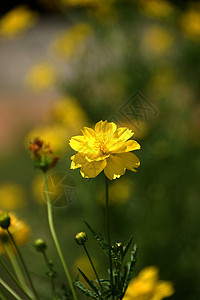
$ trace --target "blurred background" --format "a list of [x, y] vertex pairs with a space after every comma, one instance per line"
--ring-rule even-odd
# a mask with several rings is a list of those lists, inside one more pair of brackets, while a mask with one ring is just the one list
[[[40, 254], [33, 251], [32, 242], [40, 236], [48, 242], [48, 256], [53, 259], [57, 273], [57, 286], [62, 287], [64, 275], [48, 229], [46, 210], [43, 192], [43, 179], [39, 171], [34, 169], [27, 150], [31, 139], [38, 136], [49, 142], [54, 150], [61, 158], [55, 169], [49, 173], [57, 184], [64, 178], [66, 189], [55, 191], [53, 196], [55, 222], [61, 244], [73, 278], [77, 275], [77, 265], [88, 275], [92, 272], [81, 247], [75, 244], [74, 236], [77, 232], [86, 230], [83, 220], [87, 220], [98, 231], [105, 233], [104, 177], [101, 173], [96, 179], [88, 180], [81, 178], [78, 170], [70, 171], [70, 156], [74, 154], [68, 143], [70, 136], [79, 135], [83, 126], [92, 126], [100, 120], [111, 120], [122, 126], [126, 126], [135, 132], [135, 139], [143, 146], [136, 154], [141, 160], [141, 165], [137, 173], [126, 172], [125, 176], [110, 183], [111, 221], [112, 240], [126, 242], [130, 235], [134, 235], [134, 242], [139, 246], [135, 275], [145, 266], [154, 265], [160, 269], [160, 278], [173, 281], [176, 293], [170, 299], [197, 300], [200, 293], [200, 236], [200, 212], [199, 189], [200, 167], [200, 90], [199, 86], [200, 70], [200, 1], [130, 0], [39, 0], [35, 1], [8, 1], [1, 4], [0, 35], [0, 209], [14, 212], [30, 226], [31, 233], [29, 243], [21, 247], [36, 285], [40, 286], [41, 299], [50, 299], [49, 282], [45, 274], [46, 267]], [[105, 268], [102, 267], [107, 260], [89, 234], [88, 247], [101, 276], [105, 276]]]

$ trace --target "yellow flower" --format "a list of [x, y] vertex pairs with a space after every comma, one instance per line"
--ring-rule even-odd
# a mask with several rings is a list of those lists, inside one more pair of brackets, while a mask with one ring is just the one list
[[147, 30], [146, 31], [143, 37], [142, 44], [144, 51], [148, 53], [148, 57], [150, 52], [157, 55], [166, 54], [170, 48], [172, 44], [173, 40], [172, 36], [169, 31], [168, 31], [160, 26], [153, 26], [153, 27]]
[[171, 296], [174, 292], [173, 287], [171, 283], [167, 281], [162, 281], [158, 280], [158, 270], [155, 266], [151, 266], [143, 269], [136, 278], [131, 281], [123, 299], [124, 300], [161, 300], [164, 298]]
[[9, 12], [1, 18], [0, 23], [0, 36], [12, 38], [19, 34], [23, 32], [34, 25], [37, 19], [37, 14], [28, 9], [27, 7], [23, 6], [18, 6]]
[[85, 178], [95, 178], [103, 169], [105, 174], [110, 180], [118, 178], [125, 173], [126, 169], [136, 172], [136, 168], [140, 165], [140, 161], [135, 154], [129, 152], [135, 150], [140, 149], [140, 145], [134, 140], [128, 140], [133, 136], [133, 132], [125, 127], [117, 128], [116, 124], [112, 122], [108, 123], [107, 121], [100, 121], [95, 126], [95, 130], [86, 127], [82, 130], [83, 136], [76, 136], [71, 138], [70, 143], [71, 148], [79, 152], [71, 157], [72, 162], [71, 165], [71, 169], [80, 168], [81, 175]]
[[[110, 205], [116, 205], [114, 204], [122, 205], [126, 203], [127, 203], [131, 196], [133, 190], [135, 190], [135, 186], [133, 182], [131, 180], [125, 179], [123, 178], [122, 180], [118, 181], [114, 181], [109, 190], [109, 201]], [[103, 190], [101, 185], [97, 193], [97, 198], [102, 205], [105, 205], [105, 201], [104, 188]]]
[[56, 80], [56, 77], [54, 68], [50, 65], [46, 63], [41, 63], [36, 65], [29, 71], [29, 72], [27, 75], [26, 80], [28, 84], [33, 90], [40, 91], [50, 87], [54, 85]]
[[66, 57], [71, 57], [81, 52], [84, 46], [84, 43], [88, 37], [92, 34], [92, 29], [88, 24], [84, 23], [78, 23], [62, 33], [55, 39], [52, 45], [53, 50], [61, 57], [68, 58]]
[[[12, 234], [15, 241], [18, 246], [21, 246], [28, 242], [30, 234], [30, 229], [28, 225], [23, 221], [18, 219], [15, 215], [14, 213], [9, 213], [10, 219], [10, 223], [9, 230], [11, 234]], [[9, 241], [7, 231], [4, 229], [0, 228], [0, 254], [5, 252], [4, 245], [5, 237], [7, 242]]]
[[13, 210], [18, 209], [24, 206], [25, 204], [25, 194], [23, 189], [21, 185], [13, 183], [7, 182], [0, 184], [0, 209], [5, 210]]
[[174, 8], [172, 5], [172, 4], [165, 0], [141, 0], [139, 1], [140, 7], [140, 9], [143, 14], [149, 17], [161, 18], [165, 18], [172, 14], [174, 10]]
[[200, 40], [200, 8], [195, 9], [191, 9], [188, 11], [184, 13], [181, 19], [181, 26], [185, 34], [192, 39], [196, 40]]

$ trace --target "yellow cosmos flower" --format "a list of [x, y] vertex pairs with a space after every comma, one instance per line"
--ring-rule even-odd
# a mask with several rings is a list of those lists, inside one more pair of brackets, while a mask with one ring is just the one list
[[140, 164], [138, 157], [129, 151], [140, 149], [140, 145], [134, 140], [128, 140], [133, 136], [133, 132], [125, 127], [117, 128], [116, 124], [112, 122], [108, 123], [107, 121], [100, 121], [95, 126], [95, 130], [86, 127], [82, 130], [83, 136], [78, 136], [72, 137], [69, 144], [75, 150], [79, 152], [71, 157], [72, 162], [71, 165], [71, 169], [80, 168], [81, 175], [85, 178], [95, 178], [100, 172], [104, 170], [105, 175], [111, 180], [118, 178], [125, 173], [126, 169], [136, 172], [136, 168], [138, 168]]
[[25, 80], [29, 87], [36, 91], [42, 91], [55, 85], [56, 79], [56, 72], [54, 68], [50, 65], [46, 63], [40, 63], [38, 64], [33, 66], [29, 71], [25, 79]]
[[140, 0], [139, 3], [140, 7], [140, 11], [145, 15], [149, 17], [161, 18], [165, 18], [169, 16], [173, 13], [174, 9], [173, 5], [169, 2], [165, 0]]
[[36, 24], [37, 18], [37, 14], [34, 12], [30, 10], [25, 6], [18, 6], [3, 16], [0, 21], [0, 36], [5, 37], [12, 38], [25, 31], [31, 27]]
[[170, 283], [171, 282], [158, 280], [158, 270], [155, 266], [151, 266], [143, 269], [136, 278], [131, 281], [129, 286], [123, 299], [124, 300], [161, 300], [164, 298], [171, 296], [174, 292], [172, 284]]
[[[30, 229], [28, 225], [23, 221], [17, 218], [14, 213], [9, 213], [10, 219], [10, 223], [9, 230], [11, 234], [12, 234], [15, 241], [18, 246], [21, 246], [28, 242], [30, 234]], [[4, 229], [0, 228], [0, 254], [5, 252], [4, 245], [5, 238], [6, 238], [7, 241], [10, 240], [5, 237], [7, 237], [8, 237], [7, 231]]]

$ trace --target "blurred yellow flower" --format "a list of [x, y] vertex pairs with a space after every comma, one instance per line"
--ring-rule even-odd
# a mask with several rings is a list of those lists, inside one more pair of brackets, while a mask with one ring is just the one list
[[81, 7], [88, 6], [92, 6], [92, 7], [97, 5], [99, 4], [99, 0], [61, 0], [61, 4], [74, 7], [79, 6], [83, 6]]
[[163, 281], [159, 280], [158, 275], [158, 270], [155, 266], [151, 266], [143, 269], [136, 278], [133, 279], [130, 283], [123, 299], [124, 300], [161, 300], [164, 298], [171, 296], [174, 292], [173, 287], [171, 283], [167, 281]]
[[[77, 258], [73, 264], [72, 268], [72, 272], [75, 278], [75, 276], [77, 276], [78, 269], [76, 268], [80, 268], [86, 275], [87, 276], [92, 280], [96, 280], [96, 278], [94, 274], [89, 261], [87, 257], [88, 256], [79, 256], [81, 257]], [[96, 268], [97, 266], [98, 268], [98, 263], [96, 259], [93, 257], [92, 256], [92, 260]], [[83, 282], [85, 286], [86, 284], [85, 280], [80, 277], [79, 280]]]
[[[122, 178], [120, 181], [114, 181], [112, 185], [110, 185], [109, 194], [109, 202], [111, 205], [118, 204], [118, 205], [121, 204], [127, 203], [129, 200], [135, 187], [133, 182], [130, 180]], [[97, 197], [101, 204], [105, 205], [105, 201], [104, 188], [103, 190], [101, 186], [97, 194]]]
[[190, 9], [183, 14], [180, 21], [181, 21], [181, 26], [185, 34], [192, 39], [200, 41], [200, 9], [194, 10], [196, 9]]
[[154, 26], [151, 28], [146, 30], [143, 37], [142, 42], [142, 47], [143, 51], [147, 53], [149, 57], [149, 53], [151, 53], [157, 55], [166, 54], [166, 51], [167, 53], [172, 45], [173, 39], [173, 38], [169, 31], [160, 26]]
[[[30, 229], [28, 225], [23, 221], [17, 218], [13, 212], [9, 213], [10, 219], [10, 223], [9, 230], [11, 234], [12, 234], [15, 241], [18, 246], [21, 246], [28, 242], [30, 234]], [[4, 245], [5, 237], [7, 242], [9, 241], [8, 235], [6, 230], [1, 228], [0, 229], [0, 254], [5, 252]]]
[[25, 6], [18, 6], [3, 16], [0, 20], [0, 36], [5, 37], [12, 38], [25, 31], [31, 27], [36, 24], [37, 18], [37, 14], [34, 12], [30, 10]]
[[5, 210], [15, 210], [23, 207], [26, 203], [25, 198], [25, 194], [24, 190], [22, 186], [18, 184], [9, 182], [5, 182], [5, 183], [0, 184], [0, 209]]
[[139, 166], [140, 162], [136, 155], [135, 155], [129, 151], [140, 149], [140, 145], [134, 140], [128, 140], [133, 136], [133, 132], [125, 127], [117, 128], [116, 124], [112, 122], [108, 123], [107, 121], [100, 121], [95, 126], [95, 130], [86, 127], [82, 130], [83, 136], [78, 136], [72, 137], [69, 143], [72, 149], [73, 149], [79, 152], [71, 157], [72, 162], [71, 165], [71, 169], [80, 168], [81, 175], [85, 178], [95, 178], [100, 172], [104, 170], [105, 175], [111, 180], [118, 178], [125, 173], [126, 169], [136, 172], [136, 170]]
[[172, 4], [165, 0], [140, 0], [139, 3], [140, 7], [140, 11], [145, 15], [149, 17], [161, 18], [165, 18], [169, 16], [173, 13], [174, 9], [174, 8], [172, 5]]
[[41, 63], [36, 65], [30, 70], [29, 71], [26, 77], [26, 81], [27, 83], [33, 90], [40, 91], [50, 87], [54, 86], [54, 85], [56, 81], [56, 74], [55, 69], [50, 65], [45, 63]]
[[66, 58], [71, 57], [78, 54], [83, 50], [84, 46], [84, 42], [90, 37], [92, 33], [92, 29], [88, 24], [84, 23], [78, 23], [62, 33], [59, 34], [54, 41], [53, 40], [52, 47], [53, 51], [59, 55], [61, 57]]
[[64, 146], [66, 143], [68, 139], [68, 135], [66, 131], [66, 128], [61, 127], [63, 126], [53, 125], [52, 126], [48, 125], [50, 126], [39, 127], [35, 128], [29, 132], [25, 138], [25, 144], [26, 148], [30, 145], [30, 141], [34, 139], [35, 137], [39, 137], [40, 139], [48, 142], [51, 146], [55, 153], [59, 153], [63, 151]]
[[[70, 131], [70, 129], [75, 129], [79, 128], [84, 125], [87, 121], [87, 117], [85, 113], [81, 107], [80, 106], [78, 102], [75, 98], [68, 96], [70, 97], [63, 98], [57, 101], [53, 106], [51, 112], [51, 117], [57, 122], [63, 125], [68, 127]], [[73, 121], [76, 120], [76, 122]]]

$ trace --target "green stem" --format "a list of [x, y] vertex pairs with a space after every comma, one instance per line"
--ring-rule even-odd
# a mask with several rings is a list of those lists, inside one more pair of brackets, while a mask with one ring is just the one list
[[113, 270], [112, 265], [111, 248], [110, 235], [109, 218], [109, 206], [108, 189], [108, 179], [105, 175], [106, 181], [106, 229], [107, 237], [109, 252], [109, 257], [110, 273], [110, 279], [112, 295], [112, 299], [114, 300], [115, 298], [113, 294]]
[[[45, 252], [46, 251], [42, 251], [43, 256], [48, 268], [50, 272], [53, 271], [49, 264], [49, 261]], [[50, 277], [51, 284], [52, 290], [52, 296], [56, 295], [55, 294], [55, 287], [54, 278], [52, 277]]]
[[31, 278], [28, 270], [26, 266], [25, 262], [21, 253], [12, 235], [9, 230], [8, 228], [7, 230], [8, 234], [13, 244], [14, 245], [17, 252], [22, 265], [26, 274], [27, 278], [32, 290], [34, 295], [37, 300], [40, 300], [38, 295], [36, 291]]
[[24, 276], [22, 272], [18, 262], [16, 258], [12, 248], [10, 244], [9, 243], [5, 243], [4, 246], [9, 259], [12, 265], [16, 275], [20, 283], [24, 290], [28, 293], [30, 292], [25, 280]]
[[9, 275], [18, 287], [30, 300], [32, 300], [32, 299], [27, 293], [22, 286], [16, 279], [15, 277], [3, 261], [0, 259], [0, 262]]
[[48, 216], [49, 226], [57, 251], [62, 264], [64, 270], [70, 287], [72, 294], [74, 300], [77, 300], [77, 297], [71, 280], [68, 269], [63, 256], [59, 243], [57, 237], [54, 227], [53, 217], [52, 210], [51, 201], [49, 195], [48, 185], [46, 172], [44, 172], [44, 178], [46, 190], [47, 202], [47, 208]]
[[93, 270], [100, 286], [101, 290], [103, 290], [103, 288], [101, 284], [100, 280], [94, 265], [87, 249], [84, 243], [83, 245], [84, 249], [89, 260]]
[[14, 299], [20, 300], [24, 300], [20, 297], [19, 297], [13, 289], [7, 285], [7, 284], [1, 277], [0, 280], [0, 284], [8, 291], [10, 291], [8, 292], [16, 298]]

